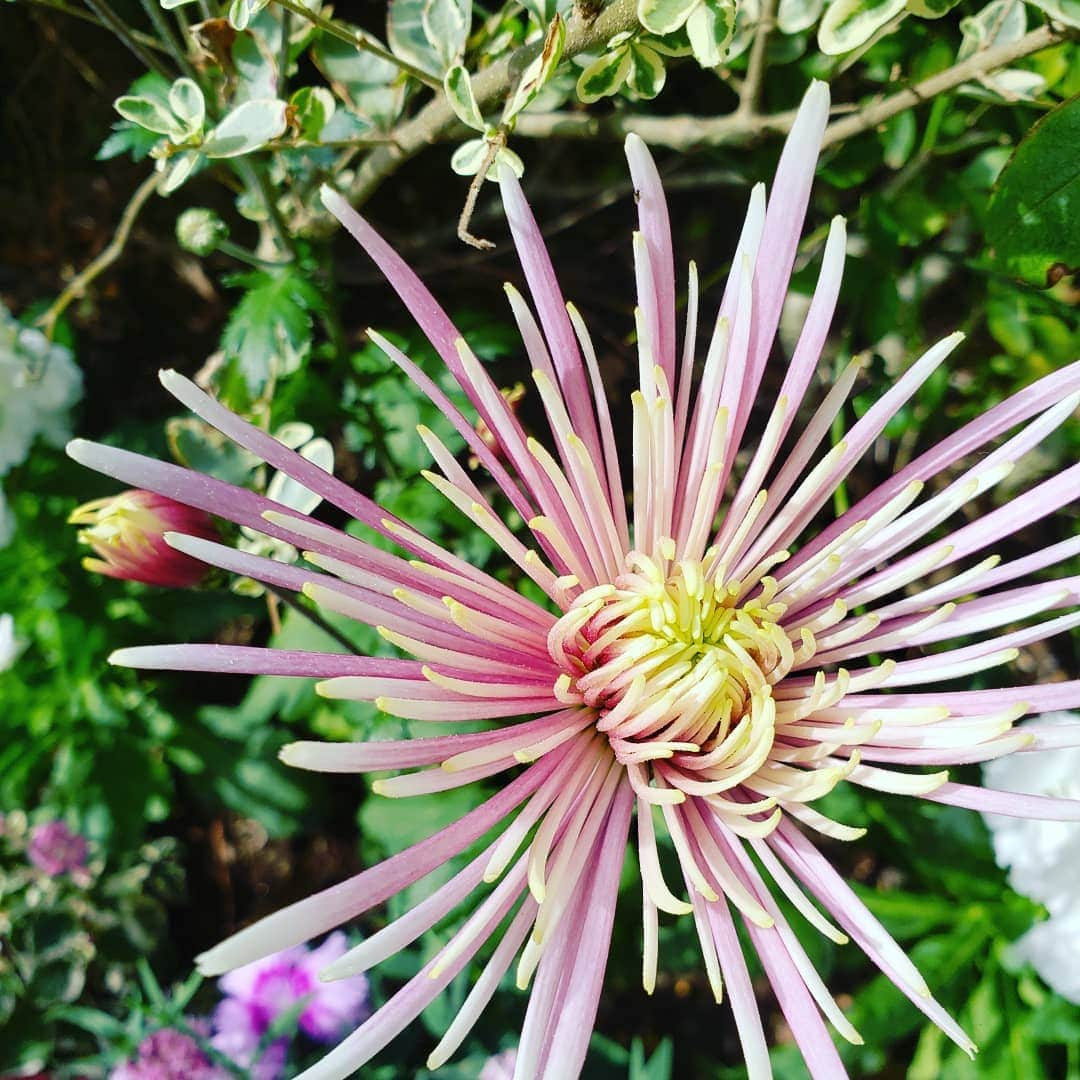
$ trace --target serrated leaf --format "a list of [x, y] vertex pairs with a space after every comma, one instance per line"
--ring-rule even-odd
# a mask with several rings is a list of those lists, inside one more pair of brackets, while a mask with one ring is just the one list
[[657, 96], [663, 88], [666, 77], [666, 70], [662, 59], [655, 51], [635, 43], [630, 50], [631, 63], [627, 76], [627, 85], [641, 99], [651, 99]]
[[461, 122], [474, 130], [485, 131], [485, 126], [472, 90], [470, 75], [461, 64], [455, 64], [448, 69], [444, 78], [444, 88], [449, 104]]
[[615, 93], [624, 83], [629, 72], [631, 61], [628, 48], [623, 48], [603, 55], [584, 69], [577, 82], [577, 95], [582, 102], [591, 103]]
[[541, 51], [524, 70], [514, 94], [508, 102], [503, 113], [503, 123], [508, 122], [530, 103], [536, 95], [553, 76], [562, 55], [566, 32], [565, 24], [560, 16], [556, 15], [548, 29]]
[[321, 310], [321, 297], [313, 284], [291, 271], [284, 271], [273, 275], [261, 273], [249, 275], [243, 279], [250, 287], [233, 311], [221, 339], [221, 346], [228, 362], [235, 364], [251, 397], [257, 397], [273, 377], [293, 372], [310, 348], [312, 333], [312, 313]]
[[1045, 288], [1064, 275], [1080, 270], [1080, 157], [1076, 149], [1080, 144], [1080, 95], [1057, 107], [1041, 119], [1020, 144], [998, 180], [987, 216], [987, 233], [991, 262], [1004, 272]]
[[201, 131], [205, 120], [205, 102], [202, 92], [196, 83], [188, 78], [179, 78], [170, 88], [168, 100], [172, 112], [181, 123], [185, 138]]
[[825, 12], [818, 33], [818, 44], [821, 51], [827, 55], [840, 55], [856, 48], [868, 41], [884, 26], [906, 8], [906, 0], [833, 0]]
[[115, 99], [113, 108], [125, 119], [150, 132], [179, 139], [181, 129], [176, 118], [164, 104], [147, 97], [125, 95]]
[[261, 147], [267, 142], [282, 135], [286, 127], [286, 103], [276, 99], [260, 99], [246, 102], [229, 113], [207, 137], [201, 148], [205, 155], [212, 158], [229, 158], [248, 153]]
[[1029, 0], [1033, 5], [1040, 9], [1053, 19], [1075, 28], [1080, 28], [1080, 0]]
[[440, 71], [444, 69], [461, 58], [471, 24], [471, 3], [467, 0], [425, 0], [422, 10], [421, 20], [425, 36], [440, 62]]
[[808, 29], [816, 23], [820, 16], [824, 6], [824, 0], [780, 0], [777, 11], [777, 25], [782, 34], [789, 35], [800, 33]]
[[95, 156], [95, 160], [109, 160], [127, 152], [133, 161], [144, 160], [159, 140], [158, 136], [128, 121], [119, 121], [105, 140]]
[[654, 34], [662, 36], [672, 32], [683, 26], [700, 0], [638, 0], [638, 19], [645, 28]]
[[737, 11], [734, 0], [704, 0], [690, 15], [686, 27], [695, 58], [703, 68], [712, 68], [720, 64], [734, 35]]

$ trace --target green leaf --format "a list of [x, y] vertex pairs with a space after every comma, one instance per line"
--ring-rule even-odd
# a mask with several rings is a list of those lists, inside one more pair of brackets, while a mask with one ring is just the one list
[[488, 143], [486, 138], [476, 138], [468, 141], [457, 148], [451, 158], [451, 168], [457, 175], [466, 176], [475, 176], [480, 169], [487, 154]]
[[311, 58], [335, 91], [356, 113], [383, 128], [390, 126], [398, 116], [404, 101], [405, 87], [398, 79], [398, 67], [391, 62], [358, 49], [337, 38], [324, 35], [316, 41], [311, 51]]
[[827, 55], [839, 55], [849, 52], [870, 40], [877, 32], [905, 9], [906, 0], [833, 0], [824, 15], [818, 33], [819, 48]]
[[657, 96], [663, 88], [666, 77], [666, 70], [662, 59], [656, 52], [649, 48], [636, 44], [630, 48], [631, 65], [627, 77], [627, 85], [641, 99], [651, 99]]
[[424, 11], [426, 0], [390, 0], [387, 16], [387, 39], [390, 50], [397, 56], [411, 64], [435, 76], [441, 76], [444, 68], [439, 54], [430, 42], [424, 24]]
[[269, 141], [283, 134], [286, 127], [286, 103], [276, 99], [261, 99], [246, 102], [230, 112], [208, 136], [200, 150], [210, 158], [228, 158], [243, 155], [259, 148]]
[[461, 122], [474, 130], [485, 131], [485, 125], [473, 93], [469, 74], [462, 64], [454, 64], [448, 69], [444, 78], [444, 88], [449, 104]]
[[310, 348], [312, 335], [312, 313], [321, 310], [322, 302], [316, 287], [291, 269], [274, 274], [256, 273], [243, 278], [249, 289], [231, 314], [221, 340], [227, 362], [234, 363], [250, 397], [258, 397], [273, 378], [294, 372]]
[[638, 0], [638, 19], [645, 28], [655, 34], [662, 36], [674, 31], [684, 24], [700, 0]]
[[879, 140], [882, 146], [884, 163], [891, 169], [899, 169], [905, 164], [915, 148], [917, 135], [917, 126], [914, 114], [910, 109], [898, 114], [885, 124], [883, 129], [879, 134]]
[[503, 114], [503, 123], [509, 122], [532, 101], [553, 76], [561, 58], [566, 34], [565, 22], [557, 14], [548, 29], [541, 51], [524, 70], [514, 93], [505, 106]]
[[940, 18], [955, 6], [960, 0], [907, 0], [907, 9], [912, 13], [920, 17], [933, 19]]
[[692, 12], [687, 22], [686, 27], [695, 58], [703, 68], [715, 68], [721, 61], [734, 35], [736, 19], [736, 6], [734, 0], [706, 0]]
[[185, 139], [202, 131], [205, 118], [205, 102], [202, 92], [196, 83], [188, 78], [179, 78], [171, 87], [169, 93], [169, 105], [173, 113], [180, 122]]
[[179, 137], [181, 128], [172, 112], [161, 103], [148, 97], [130, 96], [122, 96], [114, 101], [114, 109], [125, 119], [145, 130], [161, 135]]
[[1040, 287], [1048, 287], [1065, 275], [1080, 270], [1080, 154], [1080, 96], [1076, 96], [1047, 114], [1026, 136], [999, 178], [987, 217], [986, 233], [991, 263], [1000, 270]]
[[101, 145], [94, 158], [100, 161], [109, 160], [125, 153], [129, 154], [133, 162], [145, 159], [159, 140], [158, 136], [129, 121], [123, 120], [113, 125], [113, 130]]
[[332, 94], [326, 87], [303, 87], [292, 95], [289, 102], [293, 116], [303, 138], [313, 141], [318, 139], [327, 123], [331, 120], [336, 110], [336, 104]]
[[1080, 28], [1080, 0], [1029, 0], [1033, 5], [1043, 11], [1052, 18], [1075, 28]]
[[467, 0], [425, 0], [422, 8], [421, 21], [425, 36], [439, 60], [440, 70], [461, 59], [471, 24], [471, 3]]
[[623, 48], [605, 54], [590, 64], [584, 69], [577, 82], [577, 93], [580, 100], [585, 103], [591, 103], [615, 93], [625, 82], [631, 66], [629, 48]]
[[777, 25], [783, 35], [791, 35], [803, 32], [815, 24], [820, 16], [824, 5], [824, 0], [780, 0], [777, 11]]

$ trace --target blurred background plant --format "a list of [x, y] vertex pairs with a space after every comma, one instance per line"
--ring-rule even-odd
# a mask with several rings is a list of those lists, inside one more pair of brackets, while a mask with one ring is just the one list
[[[849, 217], [849, 263], [832, 345], [837, 364], [866, 351], [861, 413], [922, 345], [957, 326], [970, 334], [961, 358], [913, 399], [839, 498], [854, 496], [961, 422], [1077, 354], [1080, 250], [1080, 10], [1072, 0], [615, 0], [605, 3], [524, 0], [481, 6], [458, 0], [322, 5], [314, 0], [17, 0], [0, 9], [0, 183], [0, 681], [0, 1075], [162, 1077], [163, 1054], [188, 1076], [243, 1075], [212, 1020], [234, 995], [188, 977], [193, 954], [253, 917], [430, 833], [483, 798], [482, 787], [393, 804], [344, 779], [312, 779], [279, 764], [275, 751], [293, 738], [396, 738], [426, 727], [317, 697], [310, 686], [264, 677], [243, 684], [194, 676], [145, 678], [106, 665], [110, 649], [152, 640], [267, 641], [291, 648], [390, 649], [374, 632], [312, 613], [248, 583], [206, 578], [195, 595], [85, 574], [69, 517], [80, 504], [117, 493], [65, 460], [58, 447], [72, 431], [175, 459], [311, 512], [307, 494], [253, 461], [196, 419], [172, 416], [152, 373], [176, 365], [248, 418], [481, 567], [492, 550], [416, 476], [430, 462], [414, 432], [423, 423], [458, 450], [457, 433], [362, 338], [368, 323], [399, 332], [409, 323], [373, 268], [337, 239], [316, 195], [327, 182], [370, 215], [431, 284], [530, 426], [540, 413], [513, 390], [524, 369], [509, 313], [491, 303], [503, 279], [518, 280], [487, 175], [522, 170], [566, 288], [593, 329], [616, 409], [632, 324], [629, 237], [632, 198], [619, 143], [634, 130], [657, 150], [681, 257], [694, 257], [715, 287], [751, 184], [771, 172], [779, 140], [809, 79], [828, 78], [836, 104], [799, 268], [816, 260], [832, 214]], [[1080, 1078], [1080, 1013], [1069, 985], [1030, 966], [1056, 947], [1012, 948], [1035, 925], [1047, 939], [1045, 897], [997, 867], [986, 827], [970, 813], [839, 789], [829, 813], [874, 827], [866, 839], [830, 852], [983, 1048], [975, 1065], [956, 1055], [883, 978], [816, 936], [804, 944], [868, 1041], [844, 1051], [854, 1076]], [[743, 1076], [727, 1014], [716, 1015], [688, 927], [664, 927], [662, 977], [651, 1000], [640, 993], [635, 941], [614, 949], [588, 1077]], [[450, 1080], [508, 1076], [521, 1001], [500, 995], [458, 1060], [439, 1072]], [[379, 1080], [425, 1075], [425, 1053], [466, 990], [457, 984], [365, 1074]], [[297, 1002], [261, 1028], [253, 1059], [278, 1076], [317, 1052]], [[436, 933], [374, 972], [365, 992], [378, 1005], [433, 952]], [[1029, 679], [1076, 675], [1078, 639], [1060, 638], [1022, 659]], [[767, 1007], [778, 1078], [805, 1075], [777, 1010]], [[1055, 435], [1032, 467], [1048, 474], [1078, 456], [1077, 425]], [[450, 393], [436, 358], [406, 336], [393, 338]], [[228, 538], [278, 559], [296, 553], [247, 534]], [[796, 331], [806, 300], [795, 291], [783, 325]], [[1067, 538], [1076, 519], [1045, 524]], [[439, 882], [409, 889], [410, 904]]]

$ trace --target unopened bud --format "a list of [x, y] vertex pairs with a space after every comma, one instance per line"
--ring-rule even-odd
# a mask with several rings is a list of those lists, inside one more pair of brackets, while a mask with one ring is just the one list
[[97, 557], [86, 557], [82, 565], [90, 571], [117, 578], [168, 587], [188, 587], [199, 583], [207, 573], [207, 565], [169, 546], [164, 539], [164, 533], [175, 532], [212, 540], [219, 538], [211, 518], [204, 512], [146, 490], [129, 490], [119, 494], [90, 502], [76, 509], [69, 518], [69, 523], [80, 525], [79, 540], [91, 547]]
[[229, 231], [225, 222], [212, 210], [200, 207], [187, 209], [178, 218], [176, 224], [176, 238], [181, 247], [195, 255], [205, 257], [217, 250], [221, 242], [228, 239]]

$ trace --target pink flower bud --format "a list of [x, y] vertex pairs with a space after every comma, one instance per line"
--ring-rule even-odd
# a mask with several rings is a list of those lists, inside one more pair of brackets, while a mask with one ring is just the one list
[[113, 496], [88, 502], [75, 510], [69, 517], [69, 523], [84, 526], [79, 533], [80, 541], [90, 546], [98, 558], [84, 558], [83, 566], [88, 570], [121, 579], [168, 587], [188, 587], [199, 583], [208, 571], [205, 564], [169, 546], [164, 534], [175, 532], [212, 540], [218, 539], [219, 535], [209, 515], [202, 511], [179, 503], [167, 497], [143, 490], [128, 490]]

